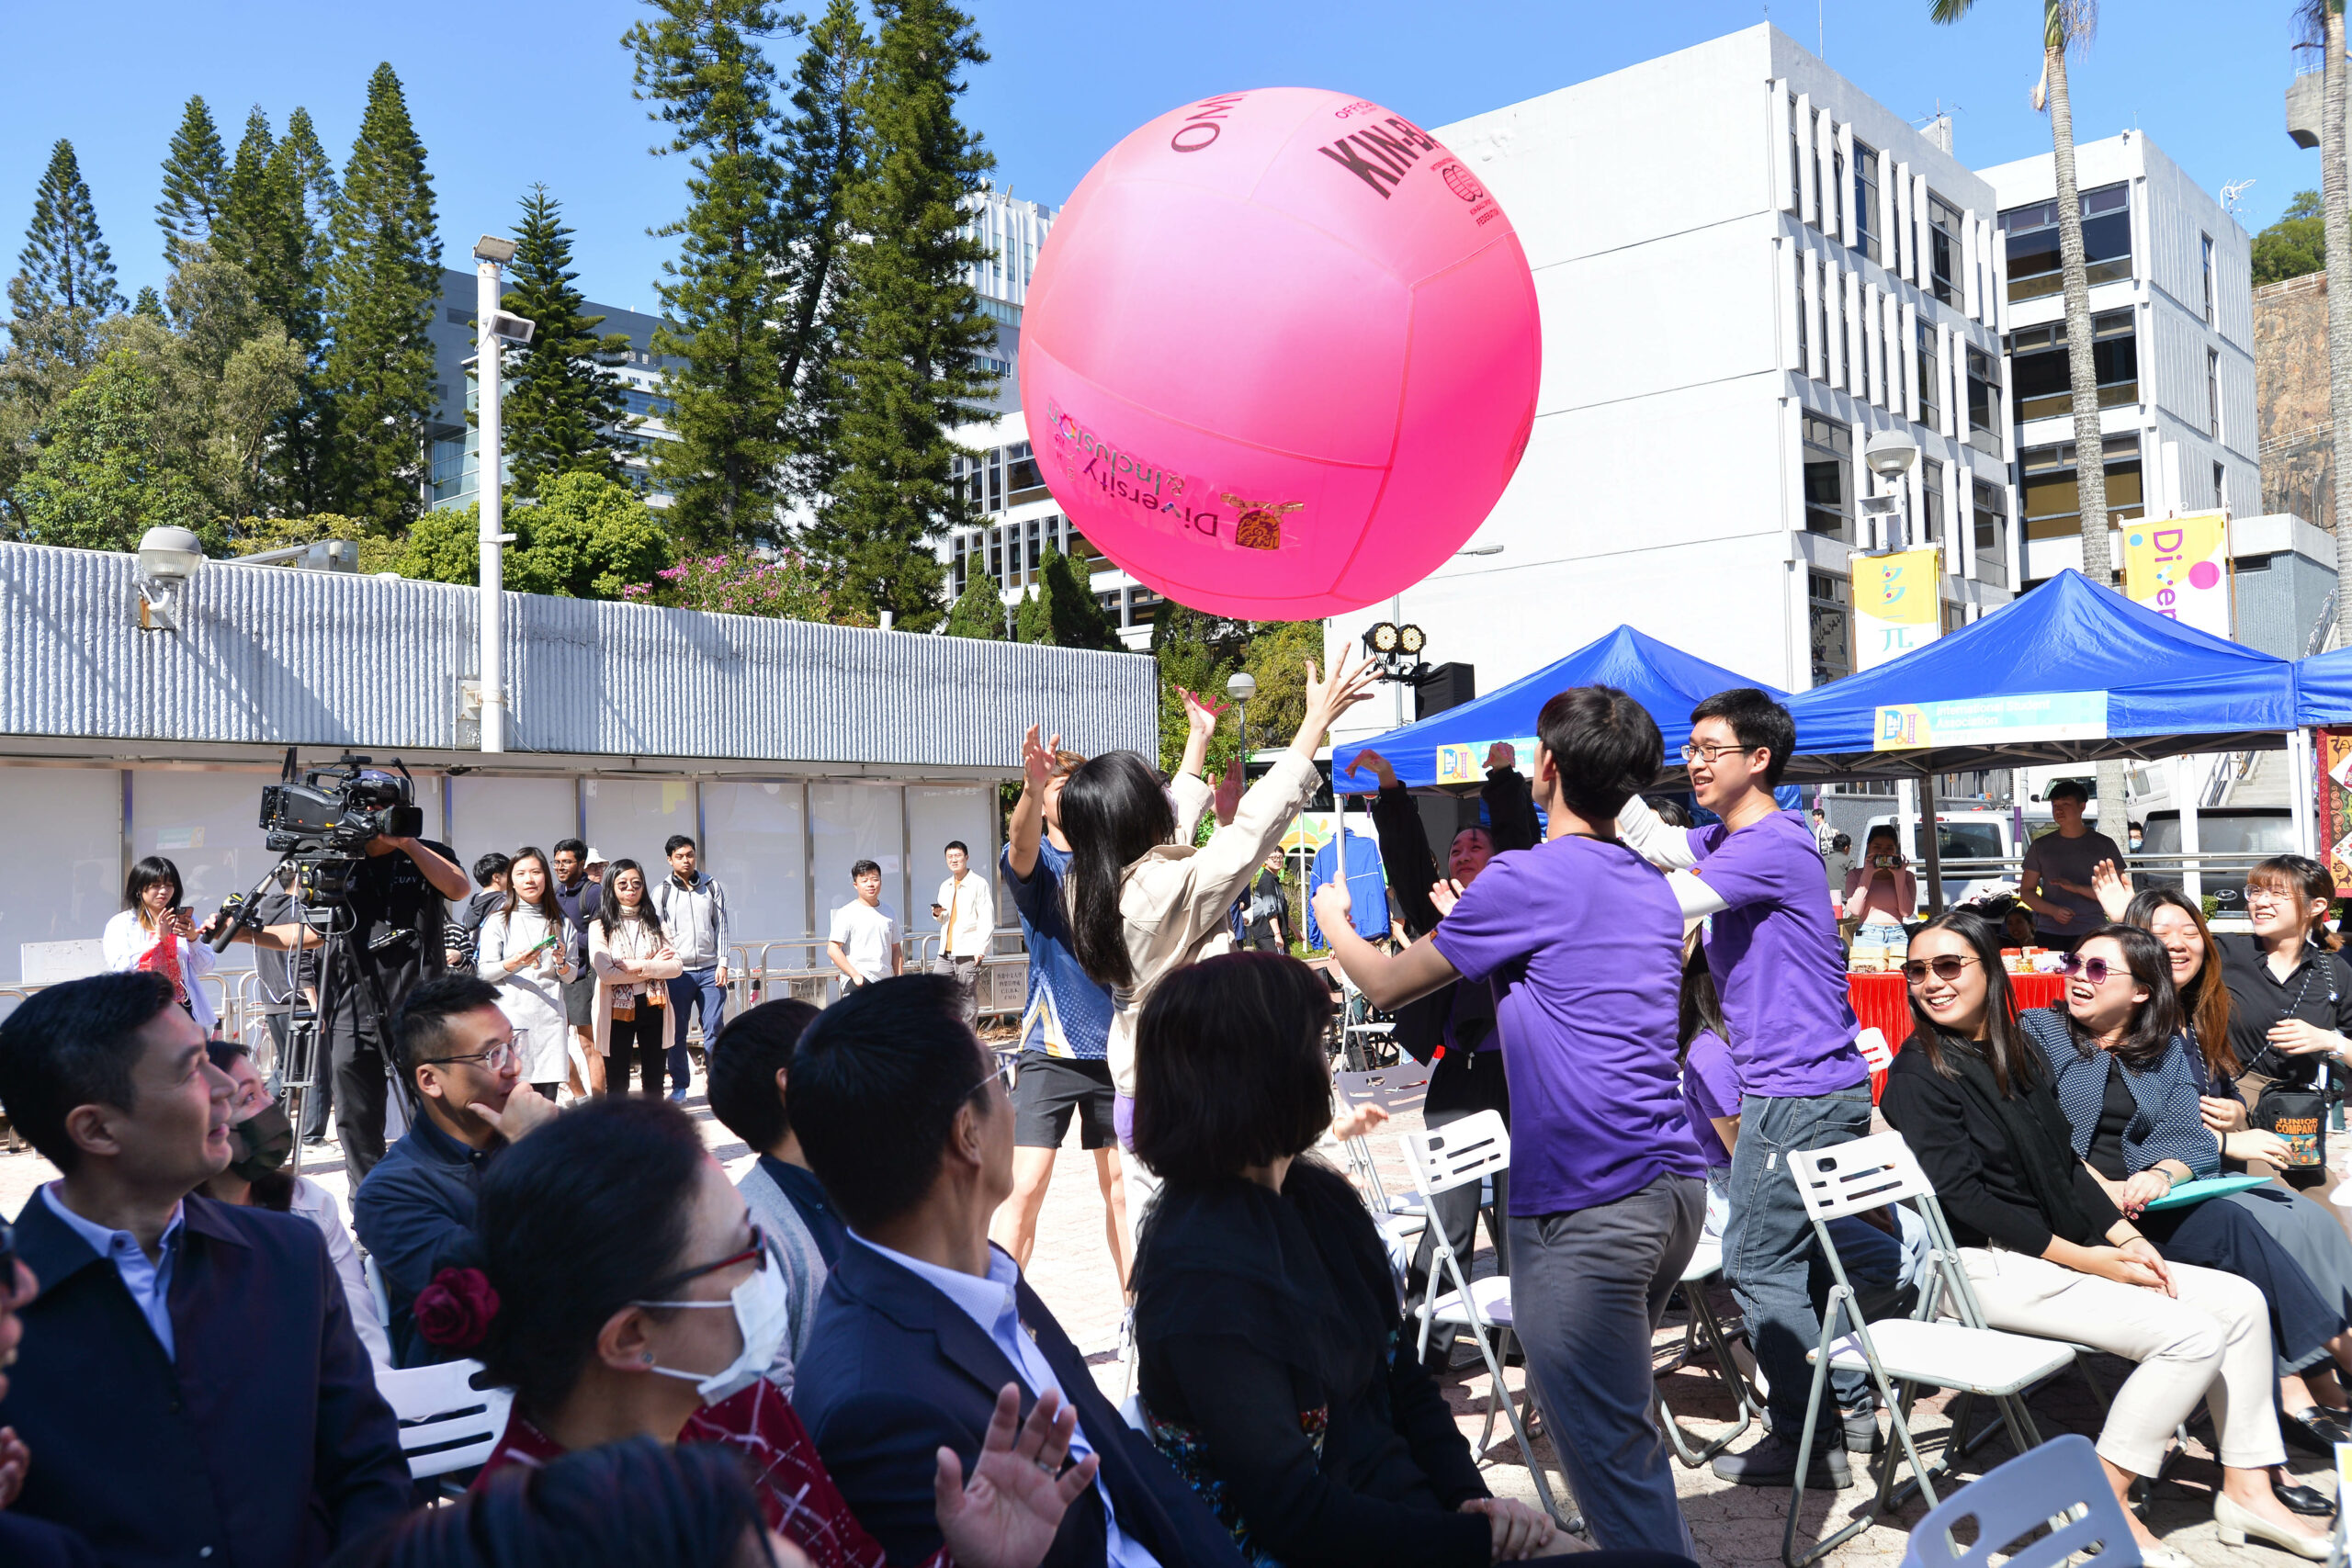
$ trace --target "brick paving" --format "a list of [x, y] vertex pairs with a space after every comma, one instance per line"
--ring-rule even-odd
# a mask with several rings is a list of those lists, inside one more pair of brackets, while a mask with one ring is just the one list
[[[1101, 1200], [1091, 1156], [1078, 1148], [1075, 1124], [1046, 1193], [1028, 1278], [1090, 1361], [1100, 1387], [1115, 1402], [1127, 1393], [1125, 1369], [1117, 1355], [1122, 1301], [1103, 1238]], [[1778, 1562], [1788, 1497], [1784, 1492], [1738, 1488], [1718, 1482], [1708, 1469], [1676, 1466], [1678, 1488], [1704, 1568], [1764, 1568]], [[2230, 1568], [2294, 1560], [2276, 1549], [2222, 1547], [2211, 1520], [2211, 1500], [2220, 1478], [2209, 1426], [2193, 1420], [2190, 1444], [2150, 1496], [2145, 1516], [2155, 1533], [2202, 1568]], [[1663, 1377], [1665, 1395], [1696, 1444], [1736, 1418], [1729, 1394], [1714, 1378], [1693, 1366]], [[2080, 1375], [2069, 1372], [2031, 1397], [2030, 1406], [2044, 1438], [2070, 1430], [2096, 1437], [2099, 1413]], [[1906, 1546], [1905, 1529], [1927, 1510], [1917, 1502], [1844, 1545], [1826, 1560], [1838, 1568], [1896, 1568]], [[1841, 1495], [1809, 1493], [1799, 1538], [1803, 1543], [1836, 1529], [1868, 1505], [1876, 1467]], [[1498, 1441], [1484, 1468], [1495, 1494], [1536, 1504], [1531, 1473], [1505, 1423], [1497, 1421]], [[53, 1167], [29, 1152], [0, 1153], [0, 1213], [14, 1215], [39, 1184], [54, 1177]], [[1490, 1380], [1482, 1365], [1446, 1375], [1444, 1388], [1467, 1439], [1477, 1442]], [[752, 1153], [710, 1116], [698, 1077], [689, 1106], [714, 1154], [736, 1178], [749, 1167]], [[1949, 1430], [1945, 1396], [1922, 1401], [1913, 1427], [1922, 1450], [1934, 1460]], [[338, 1147], [306, 1151], [305, 1171], [347, 1205], [348, 1184]], [[1408, 1115], [1373, 1137], [1385, 1181], [1398, 1191], [1406, 1185], [1393, 1134], [1419, 1123]], [[1685, 1319], [1671, 1312], [1655, 1344], [1657, 1365], [1670, 1365], [1681, 1345]], [[2325, 1462], [2290, 1447], [2290, 1466], [2307, 1483], [2333, 1489]], [[1974, 1476], [2008, 1457], [2007, 1438], [1996, 1438], [1962, 1462], [1962, 1476]], [[1556, 1457], [1540, 1428], [1532, 1443], [1555, 1490], [1562, 1487]], [[2094, 1371], [2109, 1391], [2130, 1371], [2129, 1365], [2102, 1357]], [[1515, 1397], [1522, 1392], [1522, 1373], [1507, 1367], [1506, 1387]], [[1727, 1292], [1715, 1292], [1718, 1315], [1736, 1314]], [[1481, 1247], [1473, 1273], [1491, 1271], [1491, 1255]], [[28, 1341], [22, 1353], [40, 1355], [39, 1343]]]

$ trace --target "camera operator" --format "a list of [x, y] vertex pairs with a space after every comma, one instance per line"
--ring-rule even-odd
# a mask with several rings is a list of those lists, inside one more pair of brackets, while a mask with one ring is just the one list
[[[334, 1114], [345, 1157], [354, 1184], [382, 1156], [392, 1018], [412, 988], [445, 973], [444, 898], [464, 899], [469, 883], [447, 845], [416, 838], [379, 835], [368, 840], [349, 874], [344, 903], [332, 911], [332, 930], [340, 936], [319, 958], [323, 1010], [319, 1033], [332, 1066]], [[304, 937], [302, 925], [266, 925], [244, 937], [260, 948], [290, 948]], [[390, 775], [373, 772], [366, 777], [389, 780]]]

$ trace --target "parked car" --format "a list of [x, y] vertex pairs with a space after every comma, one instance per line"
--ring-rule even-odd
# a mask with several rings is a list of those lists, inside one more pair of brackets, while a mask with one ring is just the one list
[[[2295, 852], [2292, 810], [2285, 806], [2204, 808], [2198, 813], [2199, 853], [2261, 857]], [[2201, 888], [2217, 916], [2244, 916], [2245, 869], [2207, 870], [2201, 873]], [[2180, 814], [2177, 809], [2151, 811], [2143, 826], [2142, 856], [2181, 854]], [[2178, 866], [2153, 866], [2133, 871], [2134, 886], [2182, 886], [2184, 878]]]

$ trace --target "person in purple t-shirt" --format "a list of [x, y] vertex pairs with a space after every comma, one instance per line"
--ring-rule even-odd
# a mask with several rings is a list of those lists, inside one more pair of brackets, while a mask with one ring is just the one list
[[[1691, 830], [1667, 829], [1636, 796], [1616, 821], [1623, 840], [1669, 875], [1684, 916], [1704, 918], [1703, 951], [1720, 998], [1727, 1042], [1742, 1089], [1740, 1134], [1733, 1148], [1724, 1262], [1770, 1387], [1770, 1432], [1746, 1452], [1715, 1459], [1716, 1476], [1743, 1485], [1791, 1485], [1811, 1382], [1807, 1356], [1819, 1343], [1820, 1323], [1806, 1286], [1818, 1247], [1782, 1154], [1833, 1146], [1868, 1133], [1871, 1103], [1832, 909], [1823, 894], [1826, 873], [1813, 835], [1797, 814], [1780, 810], [1772, 794], [1795, 742], [1791, 713], [1760, 689], [1741, 688], [1715, 694], [1696, 707], [1684, 754], [1696, 800], [1721, 821]], [[1849, 1485], [1851, 1472], [1839, 1442], [1876, 1445], [1877, 1421], [1864, 1374], [1834, 1370], [1831, 1381], [1846, 1420], [1816, 1451], [1808, 1484]]]
[[1432, 889], [1444, 916], [1434, 932], [1398, 955], [1383, 955], [1351, 931], [1344, 886], [1331, 883], [1317, 894], [1317, 918], [1343, 970], [1376, 1006], [1390, 1011], [1456, 980], [1492, 981], [1512, 1107], [1514, 1142], [1508, 1221], [1516, 1331], [1576, 1494], [1600, 1546], [1693, 1554], [1667, 1449], [1652, 1416], [1651, 1337], [1700, 1235], [1704, 1205], [1703, 1168], [1679, 1100], [1674, 1047], [1683, 922], [1666, 878], [1617, 840], [1614, 818], [1628, 798], [1657, 774], [1664, 744], [1651, 717], [1623, 691], [1590, 685], [1555, 694], [1539, 714], [1533, 790], [1548, 818], [1544, 843], [1495, 856], [1457, 901]]

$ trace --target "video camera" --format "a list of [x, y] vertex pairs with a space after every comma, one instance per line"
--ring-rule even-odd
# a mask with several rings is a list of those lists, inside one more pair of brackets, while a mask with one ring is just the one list
[[368, 843], [379, 837], [413, 838], [423, 831], [423, 814], [413, 802], [413, 784], [403, 763], [394, 759], [399, 777], [371, 768], [370, 758], [347, 753], [332, 765], [303, 771], [298, 784], [295, 751], [288, 749], [280, 783], [263, 788], [259, 824], [269, 850], [307, 861], [354, 859], [364, 855]]

